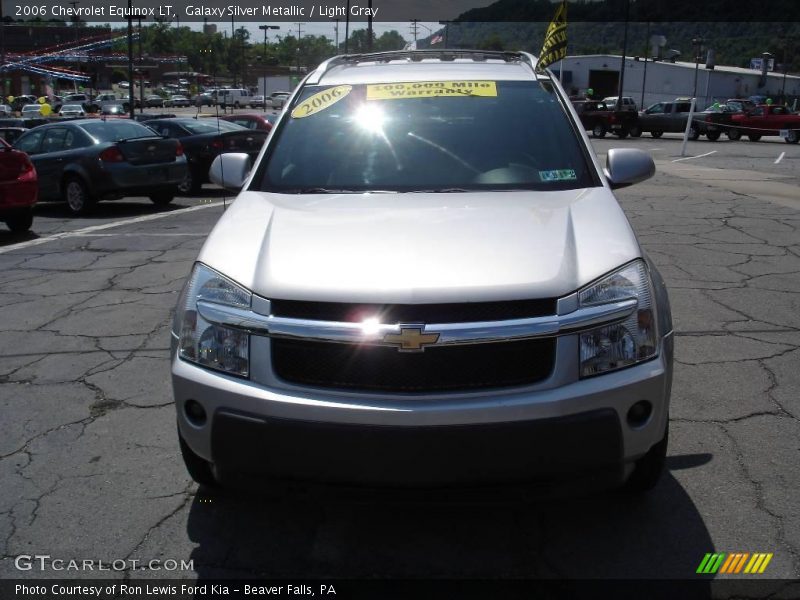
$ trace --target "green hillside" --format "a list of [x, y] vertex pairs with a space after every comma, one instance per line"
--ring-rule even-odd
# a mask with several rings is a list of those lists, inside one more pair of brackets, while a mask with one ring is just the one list
[[[764, 51], [774, 54], [776, 64], [782, 65], [786, 45], [786, 57], [790, 72], [800, 72], [800, 23], [729, 22], [715, 23], [705, 22], [651, 23], [649, 27], [645, 22], [630, 22], [628, 33], [628, 56], [645, 56], [650, 35], [663, 35], [668, 40], [664, 50], [674, 49], [680, 51], [680, 60], [693, 61], [692, 38], [701, 36], [705, 41], [704, 47], [716, 50], [716, 64], [747, 67], [751, 58], [760, 57]], [[455, 22], [448, 26], [448, 47], [521, 50], [539, 53], [548, 21], [518, 22]], [[571, 18], [568, 27], [568, 55], [602, 53], [621, 54], [624, 29], [622, 22], [575, 22]], [[553, 5], [548, 3], [551, 13]], [[427, 45], [423, 41], [419, 47]], [[488, 11], [491, 7], [481, 10]]]

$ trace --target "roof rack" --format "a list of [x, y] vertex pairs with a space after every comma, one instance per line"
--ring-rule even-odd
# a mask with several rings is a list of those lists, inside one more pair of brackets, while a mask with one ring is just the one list
[[418, 62], [426, 59], [437, 58], [442, 61], [453, 61], [458, 58], [470, 58], [478, 63], [489, 59], [500, 60], [507, 62], [522, 62], [528, 64], [538, 80], [536, 65], [536, 58], [525, 52], [457, 49], [425, 49], [423, 50], [409, 50], [340, 55], [331, 58], [323, 62], [308, 79], [306, 83], [317, 84], [327, 71], [336, 66], [348, 64], [352, 65], [364, 62], [386, 62], [405, 59], [411, 62]]

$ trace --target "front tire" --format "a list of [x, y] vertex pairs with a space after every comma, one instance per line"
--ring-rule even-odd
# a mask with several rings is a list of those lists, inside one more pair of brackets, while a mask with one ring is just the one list
[[651, 131], [650, 134], [653, 138], [660, 138], [663, 134], [663, 132], [661, 131]]
[[623, 489], [626, 493], [637, 494], [641, 494], [652, 490], [658, 482], [664, 470], [668, 446], [669, 428], [669, 422], [667, 422], [664, 437], [656, 444], [641, 458], [636, 463], [633, 472], [624, 485]]
[[5, 218], [5, 222], [9, 229], [14, 233], [23, 233], [29, 231], [33, 222], [33, 214], [32, 209], [28, 208], [9, 215]]
[[166, 191], [157, 193], [149, 195], [150, 201], [157, 206], [165, 206], [171, 203], [174, 199], [175, 195], [175, 191]]
[[629, 130], [629, 133], [631, 137], [637, 138], [641, 137], [642, 133], [641, 127], [637, 125], [633, 125]]
[[760, 140], [762, 136], [758, 134], [751, 134], [747, 136], [750, 141], [755, 142], [756, 142]]
[[694, 141], [698, 140], [700, 136], [700, 132], [698, 128], [694, 126], [691, 126], [690, 129], [688, 137], [689, 140]]
[[201, 184], [198, 175], [190, 168], [188, 168], [184, 179], [177, 187], [177, 189], [180, 194], [185, 196], [192, 195], [199, 193], [201, 188]]
[[599, 123], [594, 126], [592, 133], [593, 137], [598, 138], [602, 138], [606, 135], [606, 130], [604, 124]]
[[722, 132], [716, 131], [713, 132], [707, 132], [706, 137], [711, 141], [717, 141], [720, 137]]
[[741, 138], [742, 134], [740, 130], [734, 129], [730, 129], [727, 133], [729, 140], [733, 141], [737, 141]]
[[82, 215], [88, 213], [94, 205], [95, 201], [92, 197], [87, 186], [83, 180], [78, 177], [72, 176], [64, 180], [62, 195], [64, 200], [67, 204], [70, 211], [73, 215]]
[[785, 140], [786, 143], [797, 144], [800, 139], [800, 131], [796, 130], [790, 130]]
[[212, 488], [218, 488], [219, 484], [214, 476], [212, 464], [200, 457], [191, 450], [178, 429], [178, 435], [181, 454], [186, 468], [191, 478], [200, 485]]

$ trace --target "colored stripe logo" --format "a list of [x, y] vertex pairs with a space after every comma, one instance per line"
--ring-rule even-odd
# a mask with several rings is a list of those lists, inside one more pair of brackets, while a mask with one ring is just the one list
[[696, 571], [697, 574], [762, 574], [773, 557], [773, 553], [756, 553], [737, 552], [733, 553], [706, 553]]

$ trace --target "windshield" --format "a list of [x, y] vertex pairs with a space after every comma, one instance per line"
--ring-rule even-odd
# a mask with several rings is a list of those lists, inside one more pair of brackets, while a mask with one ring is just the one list
[[180, 125], [193, 134], [202, 134], [215, 133], [229, 131], [239, 131], [245, 129], [244, 127], [219, 119], [199, 121], [199, 120], [190, 119], [180, 121]]
[[496, 189], [573, 189], [598, 185], [590, 173], [578, 136], [551, 85], [537, 82], [495, 81], [418, 82], [306, 88], [280, 126], [278, 136], [254, 181], [254, 189], [290, 193], [317, 191], [456, 191]]
[[107, 122], [87, 123], [82, 125], [82, 128], [93, 138], [98, 142], [112, 142], [138, 138], [153, 137], [157, 137], [157, 134], [147, 127], [136, 123], [121, 121]]

